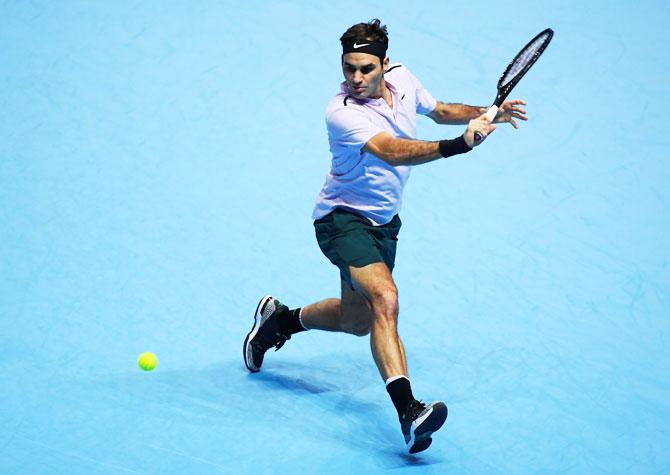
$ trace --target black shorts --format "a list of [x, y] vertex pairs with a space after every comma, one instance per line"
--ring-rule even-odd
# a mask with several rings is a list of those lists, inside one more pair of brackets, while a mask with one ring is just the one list
[[374, 226], [368, 219], [347, 210], [337, 208], [327, 215], [314, 222], [317, 241], [324, 255], [336, 266], [340, 269], [341, 278], [353, 289], [349, 266], [359, 268], [377, 262], [384, 262], [391, 272], [394, 267], [397, 242], [397, 238], [402, 222], [397, 214], [389, 223], [379, 226]]

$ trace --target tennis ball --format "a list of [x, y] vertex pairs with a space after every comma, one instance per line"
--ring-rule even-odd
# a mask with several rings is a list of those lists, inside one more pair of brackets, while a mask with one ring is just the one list
[[158, 362], [157, 358], [155, 354], [150, 352], [144, 352], [139, 356], [138, 363], [140, 368], [145, 371], [151, 371], [157, 366]]

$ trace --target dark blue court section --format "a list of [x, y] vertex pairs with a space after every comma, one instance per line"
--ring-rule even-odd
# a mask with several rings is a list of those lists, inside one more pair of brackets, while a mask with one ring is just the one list
[[[666, 111], [669, 103], [670, 58], [665, 47], [670, 10], [665, 2], [336, 2], [149, 2], [0, 1], [0, 472], [13, 474], [220, 473], [368, 473], [501, 474], [670, 473], [670, 169]], [[280, 352], [268, 354], [262, 373], [248, 375], [240, 351], [258, 299], [269, 292], [294, 307], [339, 294], [338, 271], [319, 253], [309, 214], [330, 163], [323, 114], [341, 79], [339, 37], [350, 24], [379, 16], [390, 27], [390, 59], [404, 63], [439, 100], [484, 105], [493, 99], [498, 76], [519, 47], [548, 25], [557, 32], [549, 49], [512, 95], [527, 100], [530, 120], [518, 130], [503, 125], [472, 154], [415, 168], [406, 189], [395, 277], [400, 291], [400, 324], [415, 394], [425, 400], [444, 399], [450, 407], [449, 419], [426, 453], [407, 457], [395, 413], [371, 357], [368, 338], [316, 332], [295, 335]], [[421, 118], [418, 137], [433, 140], [458, 136], [464, 128], [439, 126]], [[160, 364], [151, 374], [140, 371], [135, 360], [143, 350], [157, 353]]]

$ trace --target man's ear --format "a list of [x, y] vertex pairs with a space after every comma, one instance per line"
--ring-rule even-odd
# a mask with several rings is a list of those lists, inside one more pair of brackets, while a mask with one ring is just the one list
[[389, 69], [390, 60], [388, 56], [386, 56], [382, 64], [384, 74], [386, 71], [387, 73], [388, 67]]

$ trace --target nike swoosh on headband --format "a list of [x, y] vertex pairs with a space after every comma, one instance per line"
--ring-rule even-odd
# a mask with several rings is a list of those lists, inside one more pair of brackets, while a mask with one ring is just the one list
[[358, 48], [370, 45], [370, 43], [364, 44], [360, 44], [354, 43], [353, 47], [354, 49], [358, 49]]

